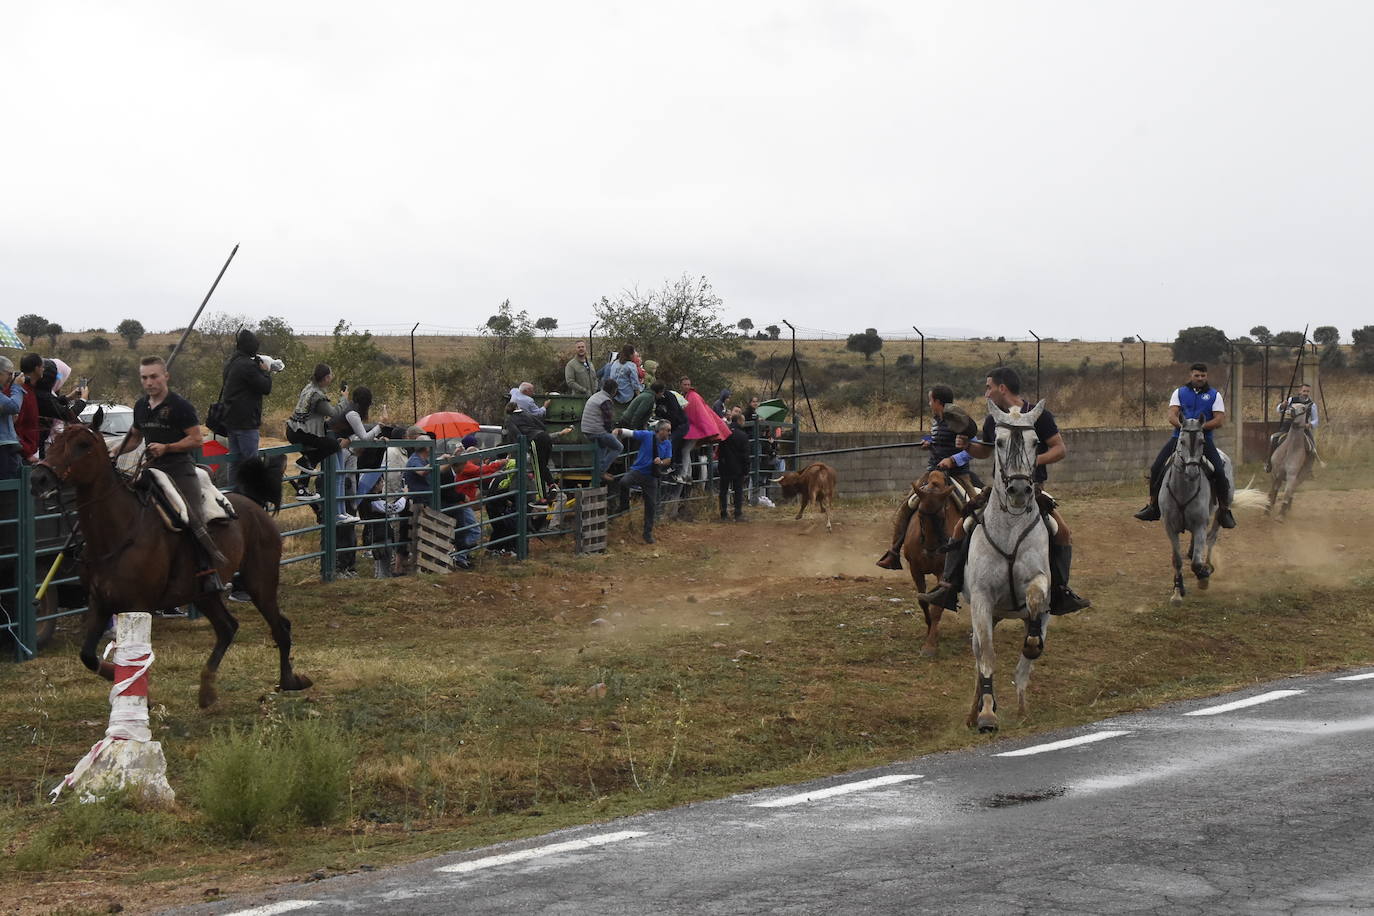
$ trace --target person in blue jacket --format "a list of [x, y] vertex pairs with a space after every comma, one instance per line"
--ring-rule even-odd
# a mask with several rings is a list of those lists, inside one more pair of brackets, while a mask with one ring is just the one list
[[630, 470], [620, 478], [620, 511], [627, 511], [629, 506], [629, 489], [636, 486], [641, 488], [644, 506], [643, 540], [646, 544], [655, 543], [652, 532], [657, 503], [658, 485], [658, 476], [672, 466], [672, 447], [669, 440], [672, 428], [671, 423], [665, 420], [657, 423], [654, 431], [617, 428], [612, 433], [619, 438], [634, 440], [638, 450]]
[[1230, 509], [1231, 492], [1222, 462], [1213, 440], [1213, 432], [1225, 423], [1225, 407], [1222, 393], [1209, 385], [1207, 365], [1199, 362], [1190, 366], [1190, 382], [1172, 392], [1168, 410], [1168, 421], [1175, 428], [1171, 438], [1160, 451], [1151, 468], [1149, 504], [1133, 516], [1141, 521], [1155, 521], [1161, 518], [1158, 502], [1158, 495], [1165, 468], [1176, 448], [1182, 422], [1188, 419], [1201, 419], [1204, 432], [1204, 456], [1211, 462], [1213, 487], [1218, 503], [1217, 518], [1223, 528], [1234, 528], [1236, 523]]

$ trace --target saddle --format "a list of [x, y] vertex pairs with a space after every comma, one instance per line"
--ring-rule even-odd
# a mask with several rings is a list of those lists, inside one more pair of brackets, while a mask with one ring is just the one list
[[[163, 471], [153, 468], [145, 468], [138, 480], [139, 485], [149, 494], [165, 526], [172, 531], [184, 531], [189, 529], [190, 523], [186, 504], [180, 491], [170, 477]], [[238, 517], [227, 497], [216, 488], [205, 468], [197, 467], [201, 504], [201, 513], [208, 527], [210, 523], [234, 520]]]

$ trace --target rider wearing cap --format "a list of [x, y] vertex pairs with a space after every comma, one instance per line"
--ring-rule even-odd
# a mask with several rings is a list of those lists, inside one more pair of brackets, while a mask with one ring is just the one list
[[1209, 385], [1207, 365], [1199, 362], [1190, 366], [1190, 382], [1172, 392], [1169, 404], [1168, 419], [1174, 430], [1171, 438], [1160, 451], [1151, 468], [1149, 503], [1133, 516], [1141, 521], [1155, 521], [1161, 518], [1158, 502], [1158, 495], [1166, 465], [1176, 450], [1183, 420], [1196, 419], [1201, 421], [1204, 432], [1204, 455], [1211, 464], [1213, 491], [1218, 502], [1217, 519], [1223, 528], [1234, 528], [1236, 523], [1229, 507], [1231, 496], [1230, 489], [1223, 464], [1213, 440], [1213, 431], [1223, 425], [1225, 420], [1225, 409], [1222, 393]]
[[[1047, 465], [1063, 460], [1068, 449], [1051, 411], [1044, 409], [1033, 426], [1037, 440], [1034, 477], [1037, 500], [1043, 513], [1053, 519], [1049, 548], [1050, 574], [1050, 614], [1064, 614], [1090, 607], [1091, 603], [1068, 587], [1073, 552], [1071, 534], [1051, 497], [1044, 493], [1043, 487], [1048, 478]], [[936, 589], [918, 596], [923, 600], [950, 610], [957, 610], [959, 593], [962, 589], [970, 538], [961, 524], [956, 530], [947, 549], [945, 568]], [[1004, 412], [1016, 406], [1028, 412], [1033, 406], [1019, 396], [1020, 376], [1010, 367], [999, 366], [990, 371], [986, 379], [986, 397]], [[975, 458], [988, 458], [992, 453], [996, 436], [996, 422], [990, 415], [983, 424], [981, 439], [966, 440], [960, 436], [957, 443]], [[979, 509], [985, 504], [990, 488], [985, 488], [970, 504], [965, 513]]]
[[1289, 432], [1293, 421], [1288, 412], [1293, 405], [1308, 405], [1308, 426], [1304, 431], [1307, 438], [1308, 451], [1315, 455], [1316, 451], [1314, 432], [1319, 420], [1317, 405], [1312, 397], [1312, 385], [1304, 381], [1299, 387], [1298, 392], [1280, 402], [1275, 409], [1281, 416], [1280, 429], [1270, 436], [1270, 448], [1264, 467], [1266, 473], [1272, 472], [1272, 456]]
[[[969, 453], [956, 442], [958, 436], [971, 437], [976, 431], [976, 424], [963, 409], [953, 405], [954, 397], [952, 389], [946, 385], [935, 385], [928, 393], [932, 414], [930, 435], [921, 441], [920, 447], [930, 452], [925, 473], [938, 468], [952, 477], [958, 477], [970, 496], [975, 490], [969, 479], [972, 474]], [[912, 514], [916, 511], [916, 484], [912, 483], [912, 491], [904, 497], [895, 514], [890, 548], [876, 563], [881, 569], [902, 570], [900, 553]]]

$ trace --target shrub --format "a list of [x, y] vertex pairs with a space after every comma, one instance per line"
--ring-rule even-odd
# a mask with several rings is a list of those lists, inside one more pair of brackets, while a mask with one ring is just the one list
[[292, 724], [286, 747], [294, 763], [289, 806], [305, 825], [319, 826], [335, 822], [344, 811], [349, 788], [349, 777], [355, 751], [350, 738], [338, 726], [319, 720], [302, 720]]
[[199, 807], [213, 829], [231, 838], [247, 839], [259, 836], [283, 822], [286, 816], [294, 775], [290, 770], [291, 762], [280, 741], [259, 725], [247, 731], [232, 727], [216, 734], [197, 759], [196, 793]]

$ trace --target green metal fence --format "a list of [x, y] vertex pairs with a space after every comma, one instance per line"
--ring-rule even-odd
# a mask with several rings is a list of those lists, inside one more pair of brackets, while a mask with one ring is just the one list
[[[305, 524], [282, 528], [283, 566], [318, 560], [323, 582], [349, 575], [364, 552], [390, 557], [409, 549], [408, 518], [394, 511], [397, 499], [418, 500], [461, 520], [453, 553], [469, 557], [479, 552], [510, 551], [519, 561], [528, 558], [530, 542], [573, 533], [575, 513], [563, 513], [569, 524], [554, 525], [555, 513], [534, 500], [538, 495], [530, 476], [536, 461], [530, 441], [522, 437], [516, 442], [450, 458], [439, 455], [434, 440], [382, 440], [350, 443], [354, 455], [377, 449], [399, 449], [381, 460], [382, 468], [337, 467], [331, 456], [316, 470], [288, 475], [285, 480], [294, 494], [313, 485], [316, 500], [285, 500], [281, 509], [312, 508], [315, 519]], [[75, 562], [64, 562], [40, 608], [34, 596], [64, 546], [69, 530], [63, 515], [50, 506], [37, 506], [30, 492], [31, 468], [25, 464], [16, 480], [0, 481], [0, 634], [13, 643], [16, 661], [36, 656], [41, 631], [49, 631], [59, 618], [83, 613], [85, 600]], [[588, 443], [553, 446], [554, 475], [590, 476], [594, 447]], [[703, 455], [702, 489], [667, 487], [659, 506], [714, 498], [715, 468], [708, 455]], [[775, 424], [754, 423], [748, 486], [762, 489], [775, 469], [766, 465], [762, 433]], [[421, 447], [431, 447], [426, 459], [407, 469], [425, 472], [426, 488], [407, 487], [397, 461], [410, 458]], [[299, 456], [299, 447], [292, 445], [260, 449], [259, 456]], [[445, 479], [448, 466], [462, 471], [472, 461], [480, 473], [461, 479]], [[224, 463], [225, 458], [198, 458], [204, 464]], [[790, 425], [790, 447], [795, 451], [796, 427]], [[339, 519], [344, 512], [359, 515], [356, 521]], [[625, 511], [612, 504], [612, 518]], [[475, 492], [475, 500], [459, 495]], [[365, 485], [376, 492], [358, 492]]]

